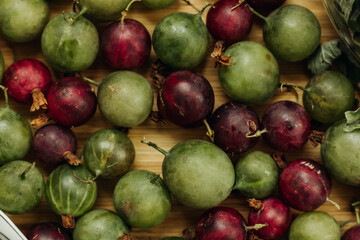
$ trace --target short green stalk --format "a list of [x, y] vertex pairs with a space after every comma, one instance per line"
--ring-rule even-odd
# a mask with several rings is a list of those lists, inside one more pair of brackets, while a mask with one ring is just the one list
[[200, 15], [202, 15], [202, 14], [206, 9], [207, 8], [210, 6], [214, 7], [213, 6], [211, 3], [207, 3], [199, 12]]
[[340, 209], [340, 208], [339, 204], [338, 204], [332, 200], [328, 198], [326, 198], [326, 201], [332, 203], [339, 211]]
[[141, 140], [141, 144], [142, 143], [154, 148], [154, 149], [158, 150], [158, 151], [166, 156], [170, 155], [169, 154], [168, 152], [163, 149], [159, 147], [155, 144], [151, 142], [146, 140], [146, 137], [145, 137]]
[[288, 87], [297, 88], [305, 92], [308, 92], [309, 90], [301, 86], [291, 83], [281, 83], [280, 88], [282, 91], [283, 87]]
[[349, 220], [341, 223], [339, 223], [339, 227], [341, 228], [352, 221]]
[[[235, 9], [244, 3], [246, 1], [244, 0], [239, 0], [239, 3], [230, 9], [233, 10]], [[249, 7], [249, 6], [248, 5], [248, 7]]]
[[309, 90], [301, 86], [295, 84], [289, 83], [281, 83], [280, 85], [280, 89], [282, 93], [283, 91], [283, 87], [286, 87], [293, 91], [293, 93], [294, 93], [296, 97], [296, 101], [299, 102], [299, 97], [297, 91], [294, 89], [297, 88], [303, 91], [303, 92], [307, 92], [308, 94]]
[[135, 2], [139, 2], [142, 0], [132, 0], [127, 6], [125, 10], [122, 12], [121, 23], [122, 24], [124, 23], [125, 17], [126, 17], [131, 5]]
[[254, 230], [252, 229], [257, 230], [258, 230], [264, 227], [268, 226], [268, 223], [264, 223], [266, 224], [256, 224], [253, 226], [245, 226], [245, 228], [248, 232], [248, 230]]
[[97, 82], [89, 78], [85, 77], [83, 77], [84, 80], [96, 86], [98, 86], [102, 83], [98, 82]]
[[246, 138], [253, 138], [260, 137], [262, 134], [267, 132], [267, 130], [265, 129], [261, 130], [256, 131], [254, 134], [249, 133], [251, 132], [246, 133]]
[[266, 22], [268, 21], [267, 17], [264, 16], [255, 10], [254, 11], [254, 7], [253, 9], [247, 2], [246, 5], [250, 10], [252, 13]]
[[32, 165], [25, 169], [25, 171], [20, 175], [22, 176], [20, 176], [22, 180], [24, 180], [27, 173], [32, 170], [35, 166], [36, 163], [34, 162], [33, 161]]
[[201, 12], [201, 10], [199, 9], [188, 0], [181, 0], [183, 1], [194, 8], [197, 12]]
[[210, 139], [213, 144], [214, 142], [214, 130], [212, 130], [209, 124], [205, 118], [203, 121], [203, 122], [205, 125], [207, 130], [206, 134]]
[[8, 98], [7, 89], [7, 88], [2, 85], [0, 85], [0, 88], [3, 90], [5, 99], [5, 107], [8, 108], [9, 108]]
[[74, 171], [73, 172], [72, 171], [73, 175], [75, 178], [76, 179], [81, 182], [88, 184], [94, 184], [96, 179], [101, 175], [99, 174], [97, 174], [93, 179], [87, 180], [82, 179], [78, 177]]
[[75, 21], [81, 16], [86, 13], [87, 9], [86, 8], [82, 8], [80, 12], [76, 14], [77, 15], [69, 19], [69, 21], [73, 22], [77, 22]]
[[355, 212], [357, 224], [360, 224], [360, 208], [359, 210], [360, 201], [352, 203], [352, 206], [355, 207]]

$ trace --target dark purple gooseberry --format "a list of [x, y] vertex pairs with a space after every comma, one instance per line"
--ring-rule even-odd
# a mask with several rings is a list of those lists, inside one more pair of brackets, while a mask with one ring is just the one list
[[343, 235], [341, 239], [342, 240], [358, 240], [360, 235], [360, 224], [358, 224], [348, 229]]
[[258, 11], [263, 14], [267, 15], [274, 10], [282, 5], [285, 1], [286, 0], [249, 0], [250, 5], [257, 11]]
[[44, 223], [40, 223], [35, 225], [27, 232], [26, 237], [30, 240], [72, 240], [72, 236], [70, 231], [64, 228], [58, 224], [56, 223], [50, 222], [46, 222]]
[[199, 74], [186, 70], [178, 71], [171, 74], [161, 83], [161, 88], [158, 95], [157, 104], [161, 116], [175, 124], [182, 127], [192, 127], [198, 125], [209, 117], [210, 117], [214, 107], [214, 93], [212, 87], [205, 77]]
[[249, 225], [262, 224], [266, 223], [269, 225], [258, 230], [252, 230], [254, 234], [255, 234], [265, 240], [272, 240], [277, 239], [283, 235], [284, 235], [287, 230], [290, 226], [292, 219], [292, 215], [289, 207], [284, 204], [280, 199], [274, 198], [267, 198], [261, 201], [257, 200], [249, 200], [251, 209], [249, 213], [248, 218]]
[[123, 21], [117, 21], [106, 27], [102, 35], [101, 44], [101, 49], [102, 55], [107, 63], [112, 67], [118, 69], [128, 69], [128, 70], [140, 67], [146, 62], [149, 57], [151, 48], [151, 38], [149, 33], [145, 26], [139, 22], [135, 20], [131, 19], [126, 19]]
[[280, 191], [285, 202], [292, 208], [302, 211], [313, 211], [327, 201], [332, 203], [338, 207], [336, 203], [332, 202], [328, 197], [331, 191], [331, 182], [329, 174], [321, 164], [309, 159], [298, 159], [285, 168], [280, 175], [279, 184]]
[[356, 202], [351, 204], [351, 207], [353, 207], [355, 212], [357, 224], [353, 226], [346, 231], [344, 233], [341, 238], [341, 240], [358, 240], [360, 235], [360, 210], [359, 206], [360, 202]]
[[203, 214], [198, 221], [196, 226], [195, 231], [196, 240], [229, 240], [227, 239], [236, 240], [248, 240], [248, 231], [252, 229], [258, 229], [265, 226], [264, 224], [260, 224], [253, 227], [248, 227], [246, 221], [242, 215], [236, 210], [232, 208], [228, 207], [212, 207]]
[[247, 151], [253, 147], [258, 142], [258, 138], [247, 138], [245, 134], [253, 134], [259, 129], [260, 125], [260, 121], [257, 113], [253, 110], [247, 105], [235, 102], [229, 102], [224, 104], [217, 108], [209, 120], [210, 127], [214, 132], [214, 143], [221, 148], [226, 152], [236, 154], [242, 153]]
[[33, 146], [35, 157], [43, 163], [47, 167], [53, 168], [61, 164], [66, 160], [71, 164], [76, 165], [80, 163], [80, 161], [74, 154], [77, 149], [77, 141], [75, 136], [73, 132], [69, 129], [65, 127], [55, 124], [50, 124], [42, 127], [36, 132], [33, 141]]
[[236, 42], [240, 41], [249, 33], [252, 26], [253, 20], [253, 14], [244, 0], [240, 5], [238, 0], [220, 0], [215, 3], [213, 7], [209, 9], [207, 16], [206, 24], [209, 31], [212, 36], [217, 40], [223, 40], [226, 45], [230, 45]]
[[62, 79], [55, 83], [51, 86], [47, 95], [48, 105], [48, 115], [57, 123], [61, 125], [69, 127], [82, 125], [90, 119], [94, 114], [96, 110], [97, 104], [97, 100], [95, 94], [87, 82], [80, 78], [76, 77], [67, 77]]
[[270, 105], [267, 109], [263, 115], [262, 120], [262, 125], [264, 129], [265, 134], [264, 132], [263, 136], [266, 142], [273, 148], [279, 151], [286, 152], [297, 150], [305, 144], [309, 137], [311, 132], [310, 127], [310, 117], [302, 106], [297, 103], [290, 101], [279, 101]]
[[50, 72], [48, 68], [41, 62], [35, 59], [25, 59], [18, 61], [9, 66], [4, 75], [4, 85], [8, 90], [8, 95], [18, 102], [23, 103], [33, 103], [29, 111], [34, 111], [42, 108], [46, 109], [47, 102], [44, 96], [47, 92], [49, 88], [52, 83], [52, 77]]

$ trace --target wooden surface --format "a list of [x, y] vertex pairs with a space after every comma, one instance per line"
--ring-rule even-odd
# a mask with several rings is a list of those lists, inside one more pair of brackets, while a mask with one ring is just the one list
[[[142, 124], [131, 129], [128, 133], [136, 148], [136, 158], [133, 169], [146, 169], [161, 174], [161, 165], [163, 157], [160, 153], [149, 147], [139, 142], [145, 136], [150, 140], [167, 150], [176, 144], [184, 140], [196, 138], [201, 139], [206, 139], [205, 128], [201, 127], [194, 129], [185, 129], [177, 127], [169, 123], [165, 124], [157, 124], [148, 119]], [[156, 227], [148, 230], [133, 229], [132, 233], [140, 239], [157, 239], [167, 236], [181, 236], [182, 231], [187, 228], [192, 230], [198, 218], [203, 211], [190, 209], [181, 205], [174, 200], [171, 212], [163, 223]], [[337, 210], [332, 204], [326, 203], [317, 210], [329, 212], [338, 222], [349, 220], [353, 222], [344, 227], [343, 231], [354, 224], [355, 218], [349, 210], [349, 202], [356, 196], [360, 197], [360, 189], [346, 186], [333, 180], [333, 187], [330, 198], [340, 204], [342, 210]], [[170, 8], [165, 10], [151, 10], [144, 7], [139, 3], [135, 3], [128, 15], [129, 18], [133, 18], [143, 23], [151, 33], [159, 21], [169, 13], [180, 11], [195, 13], [194, 9], [182, 2], [179, 1]], [[0, 37], [0, 48], [5, 57], [5, 64], [7, 68], [14, 60], [12, 48], [15, 49], [17, 59], [28, 57], [35, 58], [45, 62], [41, 50], [39, 40], [31, 43], [21, 44], [11, 44]], [[30, 212], [22, 215], [9, 215], [10, 219], [25, 233], [32, 224], [47, 221], [55, 221], [60, 222], [60, 218], [49, 209], [44, 198], [40, 205]], [[319, 20], [322, 28], [322, 42], [333, 39], [338, 37], [326, 13], [321, 0], [288, 0], [287, 4], [299, 4], [312, 10]], [[199, 66], [195, 70], [202, 73], [210, 82], [215, 92], [215, 108], [230, 100], [222, 90], [217, 75], [217, 71], [214, 67], [214, 62], [210, 57], [210, 47], [208, 58]], [[295, 63], [280, 62], [281, 81], [294, 83], [304, 86], [310, 77], [307, 71], [305, 62]], [[113, 126], [101, 116], [98, 110], [94, 117], [84, 125], [73, 129], [78, 139], [79, 146], [78, 154], [81, 150], [85, 141], [95, 130]], [[94, 208], [105, 208], [113, 210], [112, 195], [113, 189], [117, 181], [106, 181], [99, 179], [98, 184], [99, 188], [98, 197]], [[94, 65], [82, 74], [98, 81], [114, 70], [104, 64], [100, 55], [99, 55]], [[321, 162], [319, 148], [313, 148], [309, 142], [301, 150], [287, 154], [287, 159], [291, 161], [299, 157], [306, 158], [311, 158], [317, 161]], [[221, 205], [234, 207], [247, 217], [248, 208], [244, 197], [235, 191]], [[295, 101], [295, 97], [290, 93], [278, 91], [271, 99], [264, 103], [257, 105], [252, 105], [260, 116], [268, 105], [276, 101], [286, 99]], [[65, 0], [61, 1], [54, 1], [50, 3], [52, 17], [63, 11], [70, 11], [72, 7], [72, 0]], [[255, 41], [263, 44], [261, 28], [264, 22], [256, 18], [252, 30], [247, 39]], [[28, 111], [29, 107], [10, 101], [11, 108], [26, 116], [30, 120], [37, 115]], [[143, 68], [136, 71], [142, 74], [151, 82], [150, 74], [151, 64], [157, 59], [153, 50], [149, 61]], [[272, 151], [261, 139], [254, 149], [271, 153]], [[193, 0], [194, 4], [200, 8], [206, 4], [204, 0]], [[25, 159], [31, 161], [35, 160], [31, 151]], [[58, 79], [61, 74], [53, 73]], [[99, 26], [100, 34], [103, 26]], [[1, 96], [1, 105], [3, 102], [3, 96]], [[156, 110], [156, 103], [152, 109]]]

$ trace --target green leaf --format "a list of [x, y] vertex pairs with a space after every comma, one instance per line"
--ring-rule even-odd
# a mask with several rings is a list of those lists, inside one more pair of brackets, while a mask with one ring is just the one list
[[322, 44], [314, 54], [309, 58], [308, 63], [308, 69], [315, 75], [323, 73], [327, 68], [331, 66], [332, 62], [339, 57], [342, 53], [341, 45], [340, 40], [332, 40]]
[[353, 40], [358, 44], [360, 44], [360, 0], [356, 0], [354, 4], [351, 12], [349, 17], [348, 24]]
[[348, 23], [350, 16], [351, 13], [353, 9], [354, 4], [356, 0], [335, 0], [334, 2], [336, 9], [341, 17], [342, 17], [345, 22]]
[[346, 123], [343, 128], [344, 131], [347, 132], [351, 132], [355, 130], [360, 129], [360, 108], [359, 108], [355, 111], [349, 111], [345, 112]]
[[347, 25], [348, 27], [353, 40], [359, 44], [360, 44], [360, 0], [336, 0], [334, 1], [335, 7], [339, 15]]

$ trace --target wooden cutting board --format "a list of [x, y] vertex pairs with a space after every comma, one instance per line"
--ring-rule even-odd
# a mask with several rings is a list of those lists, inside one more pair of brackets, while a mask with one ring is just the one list
[[[163, 157], [160, 153], [149, 147], [139, 142], [145, 136], [150, 140], [167, 150], [179, 142], [189, 139], [206, 139], [205, 128], [186, 129], [180, 128], [169, 123], [163, 124], [148, 120], [139, 126], [130, 129], [129, 136], [136, 147], [136, 159], [132, 169], [146, 169], [161, 174], [161, 166]], [[157, 227], [146, 230], [132, 229], [132, 233], [139, 239], [157, 239], [167, 236], [181, 236], [183, 229], [189, 229], [193, 231], [195, 223], [203, 210], [196, 210], [183, 206], [174, 200], [172, 210], [165, 221]], [[343, 227], [343, 231], [355, 224], [355, 218], [349, 208], [349, 202], [356, 197], [360, 197], [360, 188], [346, 186], [333, 180], [333, 187], [330, 198], [341, 206], [341, 210], [337, 210], [332, 204], [326, 203], [317, 210], [328, 212], [339, 222], [350, 220], [353, 222]], [[182, 11], [195, 13], [194, 9], [183, 2], [179, 1], [170, 8], [163, 10], [154, 10], [148, 9], [136, 2], [127, 16], [143, 23], [151, 34], [157, 23], [165, 16], [173, 12]], [[31, 43], [19, 44], [14, 44], [6, 41], [0, 37], [0, 48], [5, 57], [5, 64], [7, 68], [14, 60], [13, 49], [18, 60], [27, 57], [35, 58], [45, 62], [42, 54], [39, 40]], [[33, 210], [23, 215], [8, 215], [23, 232], [27, 231], [33, 224], [46, 221], [53, 221], [60, 222], [60, 217], [53, 213], [43, 198], [40, 205]], [[338, 37], [327, 15], [321, 0], [288, 0], [286, 4], [297, 4], [311, 9], [320, 22], [322, 30], [322, 42], [330, 40]], [[289, 82], [304, 86], [309, 79], [310, 75], [306, 67], [306, 62], [290, 63], [279, 61], [282, 82]], [[207, 59], [194, 70], [201, 73], [210, 81], [215, 93], [215, 108], [230, 100], [221, 89], [214, 63], [210, 56], [210, 47]], [[72, 129], [76, 134], [79, 145], [78, 153], [80, 153], [86, 139], [95, 131], [99, 129], [113, 126], [97, 111], [94, 117], [84, 125]], [[98, 197], [94, 208], [103, 208], [114, 210], [112, 199], [112, 193], [117, 180], [107, 181], [98, 179]], [[99, 81], [114, 70], [107, 66], [99, 55], [96, 61], [91, 68], [82, 74], [97, 81]], [[319, 147], [315, 148], [308, 142], [302, 149], [286, 155], [287, 159], [291, 161], [297, 158], [310, 158], [321, 162]], [[221, 205], [236, 208], [246, 217], [248, 212], [247, 204], [244, 197], [235, 191]], [[267, 102], [251, 106], [256, 110], [260, 117], [268, 105], [277, 101], [286, 99], [296, 101], [295, 97], [292, 93], [279, 91]], [[51, 18], [64, 11], [72, 11], [72, 0], [51, 1]], [[246, 39], [264, 44], [262, 37], [262, 30], [263, 22], [256, 18], [251, 32]], [[26, 116], [30, 121], [37, 115], [28, 111], [29, 107], [10, 101], [11, 108]], [[150, 59], [144, 67], [136, 70], [152, 82], [150, 75], [151, 65], [156, 59], [156, 54], [152, 51]], [[274, 152], [261, 139], [254, 150], [261, 150], [270, 153]], [[193, 0], [194, 5], [200, 8], [207, 3], [202, 0]], [[25, 159], [33, 162], [35, 159], [31, 151]], [[62, 74], [54, 73], [54, 78], [59, 78]], [[99, 25], [99, 31], [101, 34], [104, 25]], [[45, 176], [50, 173], [43, 170]], [[152, 109], [156, 110], [156, 103]], [[3, 96], [0, 103], [3, 104]]]

